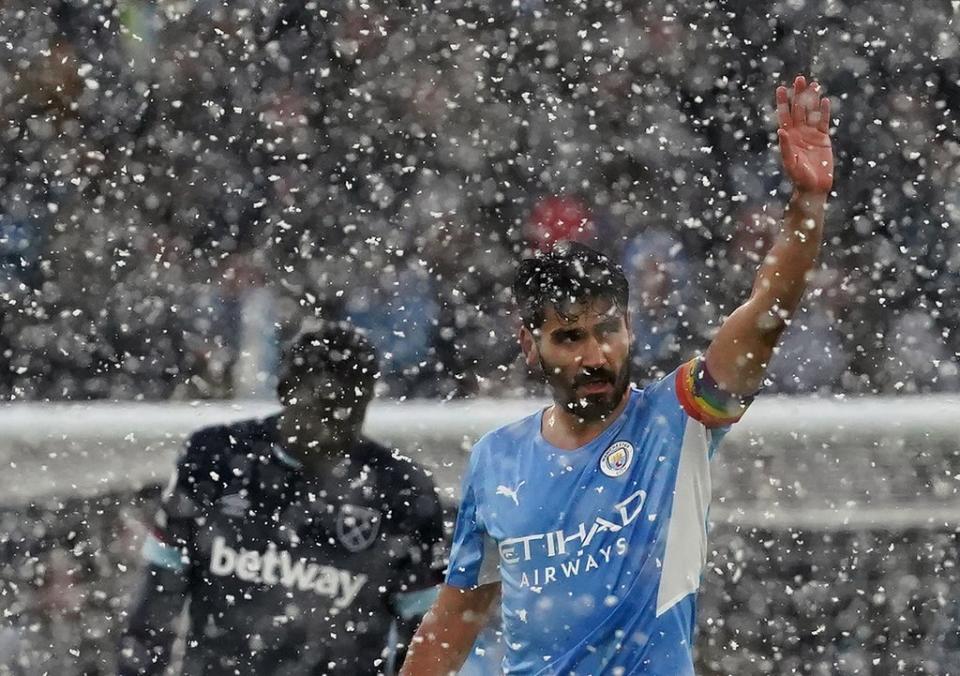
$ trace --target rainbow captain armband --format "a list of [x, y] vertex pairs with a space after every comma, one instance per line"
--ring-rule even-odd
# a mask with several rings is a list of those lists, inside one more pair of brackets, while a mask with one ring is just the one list
[[755, 395], [741, 396], [723, 391], [706, 368], [705, 360], [701, 357], [697, 357], [680, 366], [676, 375], [676, 393], [681, 405], [688, 415], [709, 427], [716, 427], [730, 425], [740, 420], [753, 400]]

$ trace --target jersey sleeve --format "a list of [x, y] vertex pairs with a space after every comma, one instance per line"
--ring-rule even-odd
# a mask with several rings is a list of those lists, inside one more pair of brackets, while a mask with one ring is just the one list
[[479, 514], [479, 504], [482, 494], [480, 490], [480, 448], [478, 444], [473, 450], [468, 468], [463, 480], [462, 498], [455, 525], [446, 580], [447, 585], [463, 588], [471, 588], [500, 581], [499, 554], [495, 541], [489, 536]]
[[144, 545], [143, 555], [148, 565], [175, 571], [185, 570], [189, 563], [197, 519], [200, 515], [203, 505], [213, 502], [222, 484], [217, 470], [218, 460], [230, 440], [225, 428], [208, 428], [199, 431], [190, 437], [177, 461], [173, 475], [165, 491]]
[[400, 530], [403, 534], [399, 549], [398, 573], [390, 586], [389, 604], [395, 619], [394, 627], [395, 635], [391, 647], [396, 663], [402, 663], [403, 657], [422, 616], [427, 612], [435, 599], [438, 586], [442, 581], [445, 558], [444, 535], [444, 512], [434, 484], [427, 473], [417, 464], [404, 462], [400, 467], [401, 476], [396, 477], [396, 485], [406, 485], [398, 493], [399, 503], [395, 511], [404, 515]]
[[128, 611], [126, 625], [120, 640], [117, 672], [119, 676], [147, 676], [163, 673], [169, 661], [179, 616], [190, 592], [190, 568], [201, 495], [211, 482], [212, 458], [225, 438], [212, 427], [191, 436], [177, 461], [173, 476], [163, 495], [152, 525], [148, 529], [142, 549], [145, 565]]
[[404, 518], [402, 530], [405, 534], [406, 552], [400, 565], [401, 573], [396, 592], [402, 606], [403, 599], [424, 598], [418, 592], [434, 587], [442, 582], [445, 555], [444, 540], [444, 518], [443, 509], [434, 484], [421, 467], [411, 464], [405, 470], [403, 480], [408, 486], [399, 492]]
[[675, 371], [674, 380], [677, 397], [686, 414], [710, 428], [727, 428], [740, 420], [752, 402], [755, 395], [741, 396], [724, 391], [708, 371], [704, 357], [695, 357], [681, 366]]
[[708, 435], [710, 457], [714, 454], [733, 424], [740, 420], [754, 399], [754, 395], [743, 397], [731, 394], [722, 390], [707, 370], [703, 357], [697, 357], [687, 362], [668, 375], [644, 389], [644, 396], [666, 414], [665, 418], [680, 431], [688, 418], [699, 422], [705, 429]]

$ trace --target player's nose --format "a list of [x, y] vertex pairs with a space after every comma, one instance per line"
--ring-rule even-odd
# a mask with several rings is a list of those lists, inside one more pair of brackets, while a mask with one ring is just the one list
[[606, 354], [600, 341], [593, 337], [590, 337], [584, 342], [582, 351], [579, 356], [580, 366], [586, 368], [603, 366], [606, 362]]

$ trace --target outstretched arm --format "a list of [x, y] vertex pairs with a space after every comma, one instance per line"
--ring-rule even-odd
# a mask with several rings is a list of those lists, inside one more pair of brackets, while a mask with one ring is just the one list
[[784, 167], [794, 186], [794, 193], [787, 207], [781, 231], [759, 268], [750, 298], [726, 319], [708, 349], [705, 358], [708, 371], [724, 391], [739, 395], [751, 395], [759, 389], [774, 348], [800, 301], [820, 249], [826, 201], [833, 182], [833, 158], [829, 130], [830, 100], [821, 97], [820, 85], [815, 82], [809, 84], [799, 75], [795, 80], [792, 100], [784, 86], [777, 89], [778, 139]]

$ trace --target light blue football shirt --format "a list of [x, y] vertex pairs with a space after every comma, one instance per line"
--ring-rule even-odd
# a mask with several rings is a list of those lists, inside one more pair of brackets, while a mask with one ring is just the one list
[[693, 675], [692, 647], [695, 627], [695, 598], [707, 552], [706, 521], [711, 489], [709, 459], [728, 427], [709, 429], [686, 413], [677, 398], [675, 373], [642, 390], [631, 389], [624, 412], [596, 439], [579, 449], [565, 450], [552, 446], [542, 437], [543, 411], [485, 435], [473, 448], [463, 484], [463, 496], [454, 534], [447, 584], [464, 588], [501, 581], [505, 653], [502, 670], [507, 674], [619, 675], [638, 674], [674, 676]]

